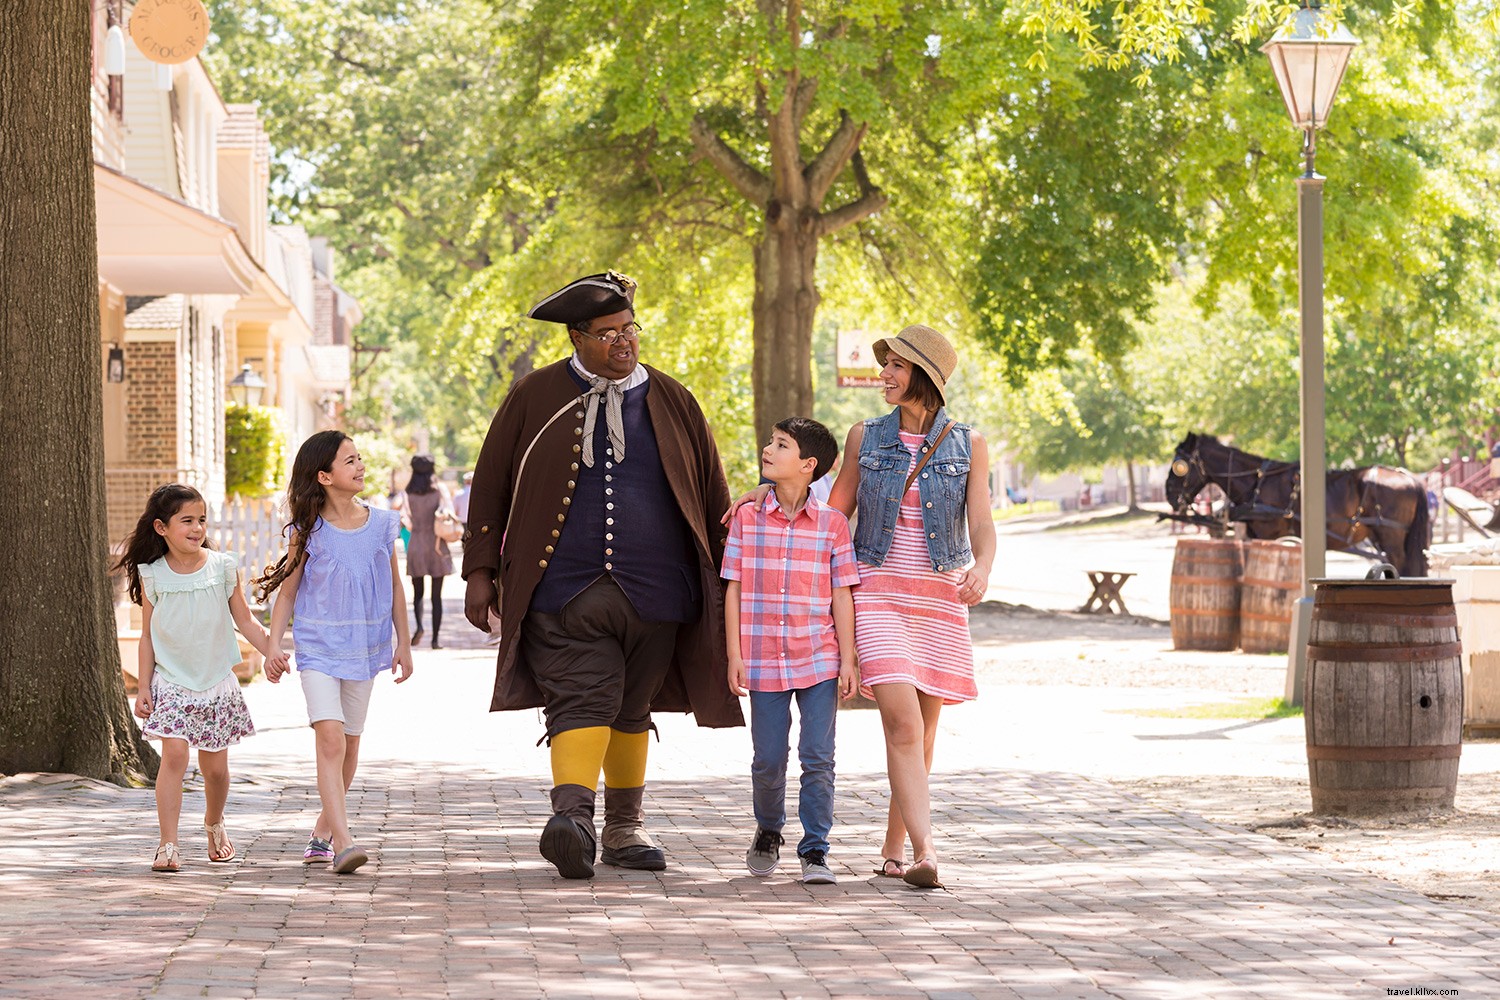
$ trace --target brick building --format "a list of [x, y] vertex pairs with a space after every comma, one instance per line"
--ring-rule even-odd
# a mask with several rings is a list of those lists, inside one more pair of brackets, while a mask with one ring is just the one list
[[117, 545], [134, 522], [147, 492], [165, 481], [183, 481], [195, 486], [214, 504], [224, 499], [224, 414], [227, 384], [246, 364], [267, 383], [261, 403], [282, 410], [292, 451], [304, 438], [336, 420], [349, 392], [350, 329], [360, 318], [358, 304], [334, 284], [331, 255], [299, 227], [268, 225], [269, 145], [254, 105], [225, 105], [200, 59], [169, 67], [151, 63], [126, 38], [123, 73], [107, 73], [106, 52], [111, 26], [129, 27], [129, 0], [102, 0], [94, 12], [93, 120], [100, 279], [101, 353], [105, 375], [103, 429], [110, 539]]

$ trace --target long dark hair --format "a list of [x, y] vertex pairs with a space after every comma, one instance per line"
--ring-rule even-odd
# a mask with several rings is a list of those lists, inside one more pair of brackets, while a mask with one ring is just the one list
[[342, 444], [351, 438], [340, 430], [325, 430], [312, 435], [300, 447], [294, 461], [286, 498], [289, 520], [285, 527], [291, 531], [288, 549], [264, 575], [252, 581], [259, 598], [262, 602], [295, 571], [305, 557], [307, 539], [315, 527], [327, 499], [327, 494], [317, 477], [320, 472], [330, 472]]
[[412, 457], [410, 463], [412, 474], [406, 488], [407, 494], [421, 495], [433, 492], [433, 479], [435, 471], [435, 463], [433, 458], [426, 454], [420, 454]]
[[[155, 530], [155, 522], [167, 523], [187, 504], [193, 502], [205, 503], [203, 496], [193, 487], [178, 483], [171, 483], [156, 488], [148, 498], [146, 508], [123, 546], [123, 553], [114, 567], [127, 573], [129, 598], [136, 604], [142, 604], [142, 589], [139, 567], [157, 561], [169, 551], [164, 537]], [[202, 547], [212, 548], [206, 534]]]

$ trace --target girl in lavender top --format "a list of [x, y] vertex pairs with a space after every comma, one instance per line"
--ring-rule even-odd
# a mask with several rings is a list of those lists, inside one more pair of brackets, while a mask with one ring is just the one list
[[322, 808], [303, 856], [304, 864], [331, 861], [335, 872], [349, 874], [368, 861], [370, 855], [354, 842], [347, 823], [346, 792], [353, 779], [374, 677], [389, 668], [399, 684], [411, 676], [412, 664], [405, 597], [397, 568], [395, 541], [400, 529], [399, 512], [370, 508], [357, 498], [364, 486], [364, 464], [352, 439], [338, 430], [313, 434], [298, 451], [287, 491], [289, 550], [257, 583], [263, 598], [280, 589], [272, 614], [266, 674], [274, 684], [291, 668], [281, 640], [295, 611], [294, 638], [296, 663], [315, 736], [317, 781]]

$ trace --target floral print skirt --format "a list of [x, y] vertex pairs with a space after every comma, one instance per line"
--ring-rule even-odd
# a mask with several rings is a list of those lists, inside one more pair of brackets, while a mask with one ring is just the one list
[[160, 672], [155, 672], [151, 683], [153, 709], [143, 728], [146, 737], [161, 739], [184, 739], [194, 750], [219, 751], [256, 732], [235, 675], [231, 673], [220, 683], [205, 691], [191, 690], [164, 679]]

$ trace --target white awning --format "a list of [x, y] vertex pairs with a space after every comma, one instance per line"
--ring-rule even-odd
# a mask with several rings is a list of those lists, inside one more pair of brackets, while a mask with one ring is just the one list
[[254, 286], [257, 267], [232, 224], [159, 191], [109, 167], [96, 163], [94, 172], [97, 213], [99, 271], [101, 278], [128, 295], [203, 294], [245, 295]]

